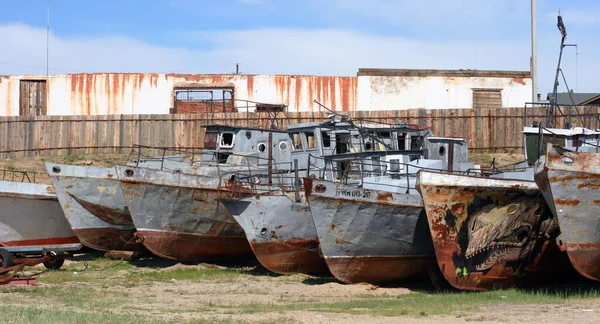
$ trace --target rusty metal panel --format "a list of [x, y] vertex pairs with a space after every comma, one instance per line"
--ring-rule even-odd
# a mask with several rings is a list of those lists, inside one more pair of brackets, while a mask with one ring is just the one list
[[557, 240], [559, 247], [566, 251], [573, 266], [581, 275], [593, 280], [600, 280], [600, 197], [598, 189], [600, 188], [600, 153], [590, 152], [574, 152], [564, 149], [557, 145], [548, 144], [546, 156], [541, 158], [536, 165], [536, 181], [539, 186], [558, 221], [561, 233]]
[[331, 273], [338, 279], [346, 283], [367, 282], [375, 284], [404, 281], [427, 276], [430, 269], [435, 266], [435, 258], [421, 200], [418, 194], [405, 194], [365, 189], [355, 186], [346, 185], [323, 180], [304, 178], [306, 194], [319, 239], [321, 249]]
[[419, 190], [423, 199], [439, 267], [449, 283], [457, 289], [478, 290], [507, 287], [521, 282], [537, 271], [536, 266], [549, 242], [553, 244], [552, 238], [558, 234], [558, 226], [534, 181], [529, 181], [476, 177], [421, 171], [419, 175]]
[[[239, 260], [253, 255], [242, 229], [227, 210], [217, 200], [221, 198], [232, 198], [231, 191], [221, 189], [221, 181], [218, 177], [157, 170], [123, 165], [115, 166], [124, 198], [130, 210], [134, 224], [143, 243], [152, 253], [162, 257], [185, 262], [196, 262], [204, 260]], [[192, 169], [184, 169], [183, 172], [190, 172]], [[204, 168], [204, 172], [211, 173]]]
[[299, 202], [295, 201], [294, 194], [286, 195], [279, 194], [277, 195], [248, 197], [237, 200], [229, 199], [220, 199], [223, 204], [243, 229], [255, 255], [261, 264], [267, 269], [276, 273], [284, 274], [297, 272], [311, 274], [320, 274], [329, 273], [323, 257], [319, 253], [319, 242], [308, 203], [303, 196]]

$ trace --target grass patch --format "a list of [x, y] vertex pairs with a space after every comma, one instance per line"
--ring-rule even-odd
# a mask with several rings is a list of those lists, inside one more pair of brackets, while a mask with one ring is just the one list
[[37, 287], [3, 287], [0, 291], [3, 293], [18, 293], [25, 298], [35, 298], [38, 302], [43, 300], [45, 305], [57, 305], [67, 307], [74, 307], [78, 309], [109, 309], [121, 306], [129, 296], [127, 292], [108, 290], [102, 290], [92, 287], [77, 287], [77, 288], [62, 286], [41, 286]]
[[569, 288], [561, 290], [545, 289], [527, 291], [514, 289], [483, 292], [466, 292], [433, 294], [417, 292], [390, 298], [368, 298], [332, 303], [299, 303], [279, 305], [267, 305], [255, 303], [239, 306], [239, 312], [247, 314], [265, 312], [305, 311], [363, 314], [381, 316], [400, 316], [404, 315], [421, 316], [449, 314], [457, 312], [475, 312], [481, 306], [503, 304], [559, 304], [571, 300], [587, 299], [600, 297], [600, 288], [589, 288]]
[[239, 278], [242, 275], [247, 275], [246, 270], [239, 268], [231, 268], [205, 267], [200, 268], [184, 268], [162, 271], [140, 272], [131, 272], [127, 274], [127, 277], [131, 279], [137, 279], [143, 281], [160, 281], [162, 282], [176, 280], [185, 280], [198, 281], [211, 280], [230, 281], [235, 278]]
[[63, 310], [34, 306], [21, 306], [13, 305], [7, 306], [1, 305], [0, 310], [1, 315], [0, 323], [38, 323], [42, 324], [49, 323], [140, 323], [146, 323], [150, 320], [154, 323], [169, 323], [159, 319], [133, 314], [122, 315], [104, 311], [100, 312], [87, 311], [77, 310], [79, 311]]

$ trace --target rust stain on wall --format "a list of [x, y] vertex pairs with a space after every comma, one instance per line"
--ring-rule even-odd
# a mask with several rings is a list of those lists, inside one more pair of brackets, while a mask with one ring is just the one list
[[11, 80], [7, 79], [0, 79], [0, 83], [5, 82], [6, 82], [7, 86], [7, 94], [6, 99], [5, 114], [6, 116], [10, 116], [12, 101], [11, 103], [12, 93], [12, 84]]
[[[87, 74], [68, 74], [71, 87], [71, 114], [118, 114], [129, 113], [133, 107], [133, 113], [141, 107], [135, 107], [139, 95], [148, 95], [147, 91], [151, 90], [150, 95], [172, 95], [173, 88], [166, 85], [159, 86], [159, 78], [164, 77], [168, 84], [175, 86], [219, 88], [227, 87], [235, 90], [237, 99], [244, 99], [257, 101], [266, 100], [289, 105], [290, 111], [317, 111], [312, 102], [315, 99], [331, 109], [346, 112], [355, 110], [357, 85], [357, 77], [312, 76], [302, 75], [275, 75], [256, 77], [258, 75], [244, 75], [241, 79], [239, 75], [227, 74], [166, 74], [168, 75], [129, 73], [97, 73]], [[167, 114], [170, 107], [155, 107], [155, 111], [162, 109]], [[241, 87], [245, 87], [247, 91], [247, 98], [240, 97], [244, 92]], [[258, 85], [256, 81], [269, 80], [267, 84]]]
[[526, 85], [526, 83], [523, 78], [513, 78], [512, 77], [511, 82], [518, 83], [522, 85]]
[[[248, 100], [252, 100], [253, 99], [254, 89], [254, 75], [247, 75], [247, 86]], [[234, 94], [235, 96], [235, 93]]]

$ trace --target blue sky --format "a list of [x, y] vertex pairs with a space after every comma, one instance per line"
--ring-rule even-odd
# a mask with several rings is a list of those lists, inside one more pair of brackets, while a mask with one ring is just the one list
[[[0, 0], [0, 39], [3, 49], [0, 53], [0, 74], [44, 74], [46, 61], [46, 9], [50, 4], [50, 73], [57, 74], [76, 72], [146, 72], [231, 73], [239, 61], [242, 73], [266, 73], [336, 75], [355, 75], [359, 67], [408, 68], [528, 70], [530, 53], [530, 0], [303, 0], [106, 0], [102, 1], [46, 0], [19, 1]], [[573, 48], [566, 48], [563, 68], [570, 86], [581, 92], [600, 92], [596, 79], [600, 72], [600, 65], [595, 54], [600, 52], [600, 46], [594, 32], [600, 27], [600, 2], [592, 0], [537, 0], [539, 79], [539, 91], [544, 94], [551, 90], [560, 37], [556, 25], [556, 14], [560, 8], [569, 34], [568, 42], [578, 44], [578, 57]]]

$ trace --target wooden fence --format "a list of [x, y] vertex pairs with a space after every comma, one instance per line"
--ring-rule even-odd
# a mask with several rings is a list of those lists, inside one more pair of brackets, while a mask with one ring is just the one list
[[[267, 113], [205, 113], [200, 114], [122, 115], [82, 116], [28, 116], [0, 117], [0, 158], [5, 159], [10, 157], [27, 156], [97, 153], [125, 153], [130, 151], [133, 144], [187, 150], [199, 150], [203, 148], [204, 130], [202, 126], [213, 123], [244, 126], [267, 127]], [[359, 112], [352, 113], [352, 118], [387, 123], [399, 123], [404, 122], [429, 126], [436, 136], [455, 137], [462, 137], [470, 139], [470, 150], [475, 151], [504, 152], [522, 152], [522, 132], [524, 125], [530, 126], [534, 121], [545, 123], [546, 108], [502, 108], [497, 109], [411, 110]], [[571, 125], [598, 128], [598, 106], [573, 108], [577, 113], [571, 116]], [[277, 119], [277, 125], [284, 129], [288, 123], [297, 123], [326, 120], [328, 113], [324, 112], [290, 113], [287, 120], [282, 117]], [[564, 125], [568, 117], [561, 116], [556, 118], [555, 125]]]

